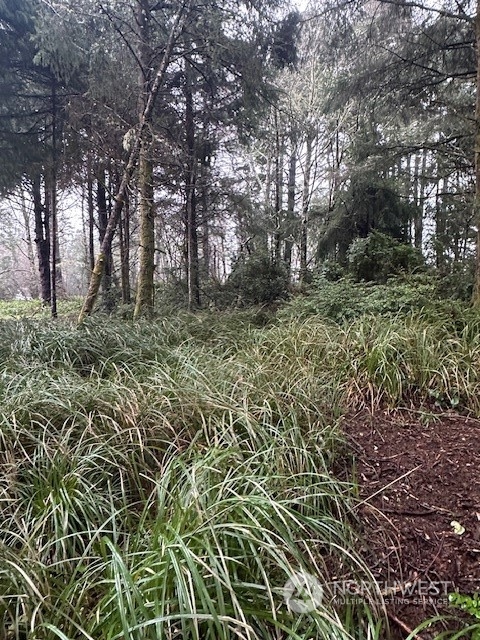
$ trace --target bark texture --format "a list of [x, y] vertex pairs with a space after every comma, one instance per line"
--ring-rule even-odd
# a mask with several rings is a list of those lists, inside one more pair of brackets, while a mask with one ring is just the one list
[[284, 250], [284, 260], [288, 275], [289, 281], [291, 277], [292, 253], [294, 241], [295, 225], [295, 202], [296, 180], [296, 170], [297, 158], [296, 137], [293, 133], [290, 140], [292, 146], [289, 165], [288, 190], [287, 207], [287, 217], [286, 234]]
[[50, 305], [51, 299], [50, 257], [50, 226], [49, 213], [42, 204], [41, 187], [41, 180], [40, 175], [36, 175], [33, 180], [32, 185], [32, 193], [34, 208], [35, 230], [35, 241], [37, 250], [40, 284], [42, 301], [45, 306]]
[[189, 62], [185, 60], [185, 120], [187, 157], [185, 174], [186, 196], [185, 212], [186, 242], [187, 280], [188, 288], [188, 305], [190, 310], [200, 306], [199, 259], [198, 250], [198, 232], [197, 223], [196, 200], [197, 155], [195, 141], [195, 127], [192, 86]]
[[[154, 280], [155, 258], [155, 223], [153, 201], [153, 169], [148, 140], [144, 136], [141, 142], [138, 178], [140, 205], [139, 269], [134, 317], [136, 319], [143, 315], [152, 316], [154, 307]], [[143, 111], [147, 104], [150, 85], [150, 61], [151, 53], [149, 44], [150, 38], [149, 28], [150, 16], [149, 0], [138, 0], [137, 23], [139, 31], [138, 59], [140, 66], [139, 84], [140, 88], [139, 111]]]
[[312, 154], [312, 147], [314, 136], [309, 131], [306, 141], [306, 150], [303, 185], [302, 202], [302, 213], [300, 237], [300, 284], [304, 282], [307, 272], [307, 258], [308, 236], [309, 211], [310, 203], [310, 188], [311, 176]]
[[[98, 218], [99, 241], [102, 245], [106, 233], [109, 217], [107, 202], [106, 177], [105, 169], [103, 167], [98, 169], [97, 178], [97, 190], [96, 194]], [[112, 281], [113, 263], [111, 246], [109, 246], [104, 253], [103, 297], [103, 302], [107, 310], [111, 309], [113, 305], [112, 294]]]
[[135, 320], [143, 315], [152, 316], [154, 305], [155, 234], [155, 220], [153, 202], [153, 176], [152, 163], [148, 155], [148, 150], [144, 144], [140, 153], [139, 168], [140, 208], [140, 235], [139, 242], [140, 246], [139, 263], [139, 269], [136, 302], [134, 313]]

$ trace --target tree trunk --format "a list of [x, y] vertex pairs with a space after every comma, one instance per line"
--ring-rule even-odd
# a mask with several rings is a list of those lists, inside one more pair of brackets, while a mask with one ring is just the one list
[[[140, 217], [139, 262], [136, 302], [134, 313], [134, 320], [143, 315], [150, 317], [153, 313], [154, 303], [155, 235], [155, 222], [153, 202], [153, 167], [150, 155], [150, 146], [145, 136], [142, 139], [139, 157], [139, 164], [138, 181], [140, 201], [139, 213]], [[144, 111], [148, 99], [151, 77], [150, 65], [151, 53], [149, 44], [150, 38], [150, 13], [149, 0], [139, 0], [137, 4], [136, 20], [139, 32], [138, 59], [140, 70], [139, 85], [140, 89], [139, 110]]]
[[[209, 222], [207, 217], [205, 216], [202, 221], [202, 253], [203, 267], [204, 277], [208, 279], [211, 277], [211, 260], [210, 239], [210, 235]], [[202, 191], [202, 210], [205, 211], [206, 192], [204, 188]]]
[[[104, 168], [100, 168], [97, 173], [97, 190], [96, 194], [97, 204], [98, 221], [99, 239], [101, 245], [105, 237], [109, 219], [107, 204], [106, 189], [106, 173]], [[106, 309], [111, 310], [113, 306], [112, 289], [112, 255], [111, 244], [105, 254], [104, 267], [103, 290], [103, 302]]]
[[199, 265], [196, 202], [196, 172], [197, 158], [195, 140], [195, 126], [190, 64], [185, 59], [185, 118], [187, 158], [185, 176], [186, 196], [185, 213], [186, 235], [186, 255], [188, 298], [188, 305], [190, 310], [200, 306]]
[[59, 280], [57, 268], [59, 268], [58, 262], [59, 258], [58, 233], [57, 206], [57, 105], [56, 82], [52, 77], [51, 95], [52, 107], [52, 136], [51, 159], [51, 166], [49, 171], [48, 168], [45, 175], [46, 185], [46, 190], [49, 194], [49, 199], [51, 223], [51, 269], [50, 273], [51, 279], [51, 314], [53, 318], [57, 318], [57, 284]]
[[35, 241], [37, 248], [37, 252], [42, 302], [46, 306], [50, 306], [51, 300], [50, 254], [50, 227], [49, 210], [42, 205], [41, 188], [41, 180], [40, 175], [36, 175], [33, 180], [32, 185], [32, 194], [34, 207], [35, 229]]
[[155, 220], [153, 202], [153, 173], [152, 164], [149, 154], [148, 146], [144, 143], [140, 152], [139, 168], [140, 214], [140, 238], [139, 269], [136, 302], [134, 313], [135, 320], [143, 315], [150, 317], [153, 313], [154, 305], [154, 279], [155, 257]]
[[307, 272], [307, 257], [308, 235], [309, 209], [310, 203], [310, 187], [311, 175], [312, 153], [312, 146], [314, 137], [311, 132], [307, 132], [306, 147], [302, 200], [302, 213], [300, 239], [300, 285], [304, 282]]
[[274, 234], [274, 261], [278, 264], [280, 260], [281, 246], [281, 223], [283, 204], [283, 137], [280, 131], [280, 125], [277, 112], [276, 110], [274, 119], [275, 125], [275, 199], [274, 222], [275, 227]]
[[336, 201], [338, 191], [341, 181], [340, 172], [343, 159], [343, 152], [341, 148], [340, 135], [340, 122], [338, 118], [335, 123], [335, 128], [330, 147], [330, 152], [332, 160], [332, 166], [331, 171], [329, 174], [329, 206], [328, 208], [329, 212], [333, 211]]
[[[401, 157], [398, 161], [400, 165], [399, 168], [399, 175], [404, 178], [401, 183], [402, 185], [402, 194], [405, 201], [407, 203], [411, 201], [412, 170], [411, 164], [412, 158], [411, 154], [408, 154], [406, 160], [406, 167], [403, 171]], [[412, 226], [414, 222], [414, 218], [410, 206], [408, 209], [408, 217], [405, 221], [404, 225], [403, 234], [405, 241], [411, 244], [414, 237], [412, 231]]]
[[420, 169], [420, 158], [419, 153], [415, 155], [414, 195], [415, 212], [414, 225], [414, 244], [417, 249], [422, 250], [423, 248], [423, 219], [424, 197], [425, 180], [424, 176], [426, 169], [426, 153], [424, 150], [422, 160], [422, 164]]
[[[202, 220], [201, 218], [202, 236], [202, 266], [204, 275], [208, 279], [211, 275], [211, 261], [209, 211], [208, 185], [210, 173], [210, 156], [206, 149], [205, 137], [204, 141], [200, 164], [201, 173], [200, 180], [200, 193]], [[204, 136], [206, 135], [204, 130]]]
[[130, 239], [129, 218], [130, 214], [129, 209], [129, 202], [127, 197], [121, 217], [119, 228], [120, 232], [120, 250], [121, 272], [121, 279], [122, 301], [123, 304], [131, 304], [130, 273]]
[[475, 25], [477, 64], [476, 100], [475, 121], [475, 140], [474, 144], [475, 156], [475, 185], [474, 208], [475, 215], [474, 219], [477, 227], [477, 238], [476, 257], [475, 278], [472, 299], [473, 305], [480, 309], [480, 0], [477, 0], [477, 11]]
[[446, 215], [444, 202], [441, 194], [446, 191], [445, 179], [438, 178], [436, 192], [435, 227], [435, 242], [436, 264], [437, 269], [441, 272], [445, 272], [446, 262], [445, 248], [446, 246]]
[[260, 251], [267, 253], [269, 245], [269, 233], [268, 231], [271, 225], [272, 213], [272, 156], [269, 152], [266, 159], [265, 174], [265, 187], [264, 195], [265, 193], [264, 206], [264, 220], [260, 230], [260, 237], [257, 242], [256, 245]]
[[182, 4], [174, 20], [162, 58], [161, 62], [156, 72], [154, 81], [149, 92], [147, 103], [143, 112], [139, 114], [139, 121], [137, 130], [130, 153], [128, 162], [124, 170], [121, 181], [116, 194], [114, 204], [96, 262], [82, 309], [77, 322], [81, 323], [92, 312], [98, 293], [103, 273], [105, 255], [110, 249], [116, 227], [122, 211], [130, 182], [138, 160], [142, 140], [145, 128], [150, 121], [158, 92], [164, 81], [167, 68], [170, 61], [174, 45], [179, 34], [183, 29], [186, 16], [187, 4]]
[[288, 275], [289, 281], [291, 277], [292, 253], [294, 240], [295, 224], [295, 201], [296, 179], [296, 168], [297, 154], [296, 135], [293, 133], [291, 137], [291, 141], [292, 145], [289, 166], [288, 188], [287, 211], [287, 219], [286, 234], [284, 252], [284, 260]]
[[87, 170], [87, 198], [88, 220], [88, 250], [87, 248], [88, 257], [89, 272], [93, 272], [95, 261], [94, 238], [94, 231], [95, 227], [94, 218], [94, 207], [93, 184], [93, 178], [90, 158], [89, 160]]
[[[56, 297], [61, 299], [66, 297], [65, 283], [64, 282], [62, 267], [62, 263], [60, 245], [58, 229], [58, 225], [57, 210], [55, 213], [56, 228], [57, 226], [56, 237], [55, 263], [56, 279]], [[54, 200], [57, 202], [57, 195]]]

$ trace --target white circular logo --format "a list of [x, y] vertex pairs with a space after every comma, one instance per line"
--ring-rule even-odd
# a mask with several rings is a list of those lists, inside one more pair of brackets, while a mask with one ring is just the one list
[[290, 610], [297, 613], [308, 613], [314, 611], [320, 606], [323, 596], [323, 589], [318, 580], [307, 572], [300, 571], [294, 573], [286, 583], [283, 590], [285, 603]]

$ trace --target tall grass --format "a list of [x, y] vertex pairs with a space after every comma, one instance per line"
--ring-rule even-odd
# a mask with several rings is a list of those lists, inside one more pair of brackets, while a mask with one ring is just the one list
[[348, 350], [350, 365], [345, 372], [345, 388], [352, 403], [362, 400], [377, 406], [384, 403], [394, 406], [402, 402], [422, 403], [427, 402], [446, 408], [458, 407], [469, 410], [476, 415], [480, 415], [480, 315], [468, 315], [464, 318], [453, 319], [445, 316], [439, 316], [434, 320], [420, 313], [389, 320], [373, 317], [363, 318], [342, 331], [344, 342]]
[[[0, 323], [0, 403], [0, 636], [9, 639], [31, 638], [156, 639], [378, 638], [383, 620], [381, 598], [375, 593], [375, 582], [357, 552], [354, 488], [332, 476], [332, 465], [344, 449], [336, 420], [347, 405], [397, 404], [412, 398], [461, 405], [478, 414], [479, 328], [468, 321], [445, 326], [415, 315], [401, 321], [361, 319], [346, 327], [331, 326], [315, 319], [262, 328], [246, 314], [225, 317], [192, 316], [135, 325], [101, 318], [88, 320], [79, 330], [32, 320]], [[310, 573], [324, 585], [324, 598], [313, 612], [297, 614], [285, 605], [283, 586], [298, 571]], [[351, 579], [373, 584], [371, 598], [362, 604], [340, 603], [334, 596], [331, 583]]]
[[[30, 321], [0, 324], [3, 367], [0, 386], [1, 415], [0, 547], [0, 636], [7, 638], [239, 638], [370, 637], [377, 632], [368, 620], [381, 605], [378, 599], [347, 611], [336, 605], [327, 585], [335, 578], [372, 579], [356, 552], [351, 513], [352, 487], [333, 478], [330, 467], [340, 441], [332, 412], [321, 409], [336, 403], [336, 390], [294, 351], [301, 345], [286, 336], [271, 353], [264, 351], [270, 331], [258, 329], [244, 316], [217, 323], [218, 331], [212, 331], [212, 322], [200, 317], [134, 325], [96, 318], [77, 330]], [[299, 570], [310, 573], [325, 584], [325, 598], [314, 612], [298, 615], [284, 604], [283, 585]], [[291, 349], [290, 362], [279, 369], [277, 358]]]

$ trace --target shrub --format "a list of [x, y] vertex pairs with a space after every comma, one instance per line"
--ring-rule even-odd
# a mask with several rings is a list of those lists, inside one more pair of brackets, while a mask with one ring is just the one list
[[397, 275], [401, 273], [411, 273], [424, 265], [424, 260], [420, 251], [408, 244], [402, 243], [398, 240], [385, 234], [377, 232], [373, 232], [365, 238], [357, 238], [350, 246], [348, 253], [349, 269], [355, 280], [375, 281], [384, 283], [392, 275]]
[[281, 299], [285, 299], [288, 294], [288, 275], [283, 264], [276, 264], [267, 253], [257, 253], [245, 259], [240, 259], [235, 266], [225, 286], [225, 291], [231, 294], [236, 304], [240, 306], [252, 304], [269, 304]]
[[443, 298], [450, 298], [470, 302], [472, 297], [475, 265], [473, 261], [468, 261], [454, 265], [452, 272], [438, 279], [436, 290], [437, 294]]
[[463, 301], [443, 296], [444, 286], [443, 279], [431, 274], [423, 273], [414, 275], [391, 277], [384, 285], [371, 282], [354, 282], [350, 277], [331, 282], [324, 277], [316, 278], [308, 288], [305, 295], [294, 297], [278, 314], [278, 318], [304, 318], [314, 315], [339, 323], [350, 321], [365, 315], [372, 314], [382, 316], [392, 316], [421, 311], [424, 317], [436, 322], [440, 317], [461, 322], [475, 314]]
[[298, 317], [304, 318], [314, 315], [339, 323], [352, 320], [366, 314], [393, 315], [414, 310], [419, 310], [433, 304], [432, 300], [435, 299], [435, 281], [424, 276], [412, 276], [408, 278], [393, 278], [385, 284], [376, 284], [369, 282], [355, 282], [350, 278], [345, 278], [332, 282], [324, 278], [316, 278], [305, 295], [296, 297], [285, 306], [279, 313], [279, 318]]
[[174, 313], [188, 308], [188, 287], [186, 281], [170, 276], [168, 281], [156, 285], [155, 292], [155, 308], [156, 312], [162, 315], [170, 313]]

